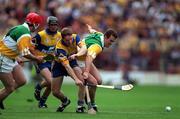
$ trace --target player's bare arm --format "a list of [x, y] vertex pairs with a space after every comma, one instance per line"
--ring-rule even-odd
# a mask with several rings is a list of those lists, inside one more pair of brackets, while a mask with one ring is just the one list
[[96, 30], [92, 28], [89, 24], [86, 24], [87, 28], [88, 26], [88, 30], [91, 34], [92, 33], [98, 32]]
[[87, 48], [84, 42], [82, 40], [78, 45], [79, 49], [80, 48], [77, 53], [70, 56], [67, 58], [71, 60], [76, 58], [77, 57], [85, 55], [87, 52]]
[[78, 78], [69, 64], [65, 63], [62, 63], [62, 64], [65, 68], [70, 76], [74, 79], [76, 85], [83, 85], [83, 84]]
[[68, 73], [73, 79], [75, 81], [76, 85], [83, 85], [83, 84], [78, 78], [71, 67], [69, 63], [69, 60], [66, 58], [68, 57], [62, 54], [58, 57], [59, 60], [65, 68]]

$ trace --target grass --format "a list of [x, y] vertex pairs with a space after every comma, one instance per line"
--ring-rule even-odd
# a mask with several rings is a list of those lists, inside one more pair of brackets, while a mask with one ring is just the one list
[[[77, 88], [73, 85], [64, 85], [63, 90], [67, 96], [71, 99], [71, 105], [66, 109], [65, 109], [63, 113], [59, 113], [55, 112], [56, 109], [59, 104], [59, 101], [51, 95], [47, 101], [48, 107], [47, 109], [39, 109], [37, 106], [37, 101], [34, 99], [33, 94], [34, 88], [33, 84], [28, 84], [12, 94], [4, 101], [5, 107], [6, 105], [6, 110], [0, 110], [1, 114], [0, 119], [61, 119], [59, 118], [66, 119], [92, 119], [90, 118], [97, 119], [179, 119], [180, 115], [180, 97], [179, 90], [180, 92], [180, 87], [158, 86], [136, 86], [133, 90], [128, 92], [118, 91], [107, 89], [98, 89], [97, 94], [97, 103], [99, 107], [99, 111], [96, 115], [80, 114], [75, 113], [76, 104], [77, 96]], [[168, 105], [172, 107], [172, 111], [168, 112], [165, 111], [165, 106], [169, 106]]]

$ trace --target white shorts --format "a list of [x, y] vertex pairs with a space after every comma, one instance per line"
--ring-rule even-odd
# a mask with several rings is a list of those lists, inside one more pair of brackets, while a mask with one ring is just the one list
[[78, 63], [79, 67], [83, 68], [81, 67], [85, 67], [85, 61], [83, 61], [77, 60], [77, 65]]
[[0, 54], [0, 72], [8, 73], [12, 72], [14, 67], [19, 64], [16, 62], [18, 61], [15, 61], [7, 57]]

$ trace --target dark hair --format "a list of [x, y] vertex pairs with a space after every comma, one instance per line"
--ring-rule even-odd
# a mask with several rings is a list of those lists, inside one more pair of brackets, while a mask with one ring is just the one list
[[73, 32], [71, 28], [70, 27], [66, 27], [61, 30], [61, 35], [63, 39], [66, 35], [72, 35]]
[[109, 29], [105, 31], [104, 36], [108, 38], [112, 36], [116, 38], [118, 37], [117, 32], [116, 31], [112, 29]]

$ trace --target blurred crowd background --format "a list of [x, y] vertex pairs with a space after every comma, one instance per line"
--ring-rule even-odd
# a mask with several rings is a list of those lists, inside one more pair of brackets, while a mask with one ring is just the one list
[[53, 15], [59, 18], [59, 29], [60, 29], [66, 26], [72, 26], [74, 32], [79, 34], [83, 38], [87, 33], [86, 23], [90, 24], [94, 28], [102, 32], [103, 32], [110, 27], [117, 30], [119, 37], [118, 42], [108, 49], [105, 49], [103, 53], [97, 57], [95, 62], [98, 68], [106, 70], [116, 70], [129, 71], [133, 70], [148, 71], [156, 71], [168, 73], [173, 73], [180, 74], [180, 0], [0, 0], [0, 37], [2, 38], [9, 28], [16, 25], [23, 23], [25, 17], [28, 12], [33, 11], [40, 13], [43, 16], [44, 22], [42, 25], [41, 30], [45, 24], [45, 20], [49, 15]]

